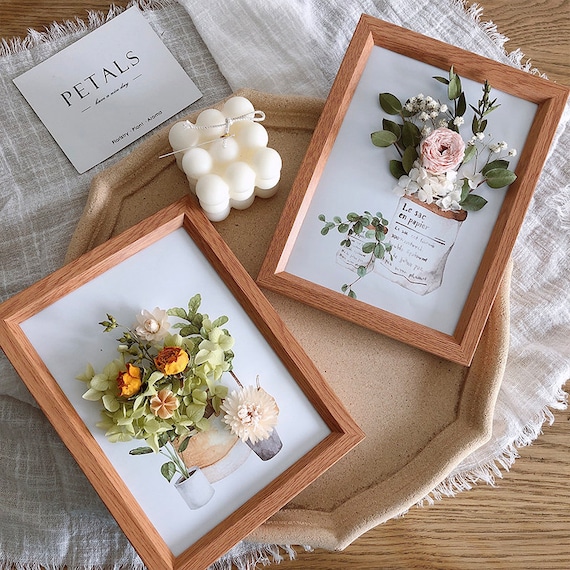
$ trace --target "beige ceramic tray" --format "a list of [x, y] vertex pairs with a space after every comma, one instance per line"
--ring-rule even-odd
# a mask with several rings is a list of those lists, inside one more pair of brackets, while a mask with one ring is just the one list
[[[493, 409], [503, 373], [508, 341], [508, 293], [509, 279], [506, 275], [471, 367], [464, 368], [268, 291], [268, 298], [366, 433], [366, 440], [250, 536], [252, 541], [309, 545], [330, 549], [342, 549], [368, 529], [404, 512], [436, 487], [460, 461], [490, 438]], [[94, 178], [86, 207], [69, 248], [69, 261], [186, 194], [189, 189], [185, 175], [177, 167], [173, 157], [158, 159], [159, 155], [169, 152], [168, 125], [136, 148], [132, 154]], [[265, 200], [258, 198], [248, 210], [234, 211], [216, 227], [250, 274], [256, 276], [290, 188], [324, 104], [321, 100], [281, 97], [245, 91], [241, 93], [267, 114], [264, 124], [269, 133], [269, 145], [280, 152], [284, 164], [279, 192], [275, 197]]]

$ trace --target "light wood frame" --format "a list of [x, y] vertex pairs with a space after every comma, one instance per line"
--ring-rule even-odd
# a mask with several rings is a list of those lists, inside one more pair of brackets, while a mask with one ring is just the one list
[[[291, 191], [257, 280], [258, 284], [317, 308], [366, 327], [449, 360], [465, 365], [470, 364], [499, 286], [505, 269], [568, 97], [569, 89], [536, 76], [366, 15], [362, 15], [338, 73]], [[351, 298], [288, 272], [286, 266], [355, 91], [374, 45], [447, 71], [452, 65], [459, 76], [481, 83], [488, 80], [492, 87], [538, 106], [516, 169], [517, 179], [508, 189], [475, 278], [453, 334], [447, 334]]]
[[[188, 197], [177, 202], [86, 254], [0, 305], [0, 345], [78, 463], [147, 566], [155, 570], [203, 569], [207, 567], [284, 505], [362, 440], [364, 435], [257, 286], [192, 198]], [[178, 556], [173, 554], [96, 441], [22, 329], [22, 323], [47, 307], [179, 228], [184, 228], [261, 333], [331, 432], [328, 436], [223, 521]]]

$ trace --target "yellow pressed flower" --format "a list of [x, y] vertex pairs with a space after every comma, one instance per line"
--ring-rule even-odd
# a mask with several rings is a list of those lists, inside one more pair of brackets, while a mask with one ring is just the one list
[[128, 398], [138, 393], [141, 387], [141, 372], [140, 368], [129, 363], [127, 366], [127, 370], [119, 373], [117, 378], [117, 382], [119, 390], [119, 396]]
[[179, 401], [170, 389], [164, 388], [151, 398], [150, 405], [151, 410], [154, 414], [162, 419], [167, 419], [171, 417], [176, 409], [179, 407]]
[[166, 375], [174, 375], [184, 371], [189, 362], [189, 357], [186, 351], [176, 346], [169, 346], [163, 348], [154, 359], [154, 362], [157, 368]]

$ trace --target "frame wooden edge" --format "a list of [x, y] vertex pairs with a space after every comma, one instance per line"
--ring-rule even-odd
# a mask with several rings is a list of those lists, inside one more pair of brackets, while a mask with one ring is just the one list
[[133, 544], [140, 542], [136, 539], [141, 533], [150, 538], [149, 542], [138, 544], [137, 551], [144, 560], [152, 560], [158, 563], [157, 570], [172, 568], [173, 555], [125, 484], [55, 380], [49, 383], [44, 382], [44, 378], [51, 377], [51, 374], [18, 324], [25, 319], [5, 318], [0, 315], [0, 338], [3, 350], [16, 369], [40, 408], [84, 473], [109, 511], [119, 524], [127, 537]]
[[[465, 366], [470, 365], [502, 278], [555, 133], [556, 128], [570, 94], [570, 88], [552, 83], [542, 78], [376, 18], [363, 13], [358, 23], [296, 178], [257, 278], [259, 285], [358, 324], [369, 323], [368, 328]], [[449, 335], [373, 307], [367, 310], [365, 302], [341, 299], [340, 294], [286, 272], [285, 268], [352, 98], [372, 49], [376, 45], [443, 69], [453, 66], [458, 75], [483, 83], [487, 79], [495, 88], [536, 104], [538, 108], [516, 170], [519, 178], [509, 188], [453, 335]]]
[[[209, 565], [268, 518], [364, 439], [364, 434], [273, 308], [191, 196], [187, 196], [80, 257], [0, 305], [0, 344], [45, 414], [137, 551], [147, 565], [158, 570], [173, 570], [191, 562]], [[181, 227], [185, 229], [274, 351], [331, 431], [326, 438], [277, 477], [268, 485], [178, 556], [174, 556], [97, 443], [21, 329], [22, 322], [77, 288], [172, 232]], [[26, 346], [25, 357], [19, 345]]]

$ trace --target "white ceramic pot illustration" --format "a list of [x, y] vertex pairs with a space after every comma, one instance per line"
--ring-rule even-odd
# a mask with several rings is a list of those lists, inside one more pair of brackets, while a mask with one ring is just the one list
[[187, 469], [190, 475], [187, 479], [181, 478], [175, 483], [175, 487], [190, 509], [199, 509], [208, 503], [212, 498], [215, 492], [213, 487], [199, 467], [192, 467]]
[[405, 196], [400, 199], [396, 210], [390, 223], [386, 241], [392, 245], [392, 257], [386, 255], [383, 259], [375, 261], [374, 272], [420, 295], [428, 294], [441, 286], [448, 256], [453, 246], [462, 223], [468, 215], [466, 211], [442, 211], [434, 204], [427, 204], [409, 196]]

